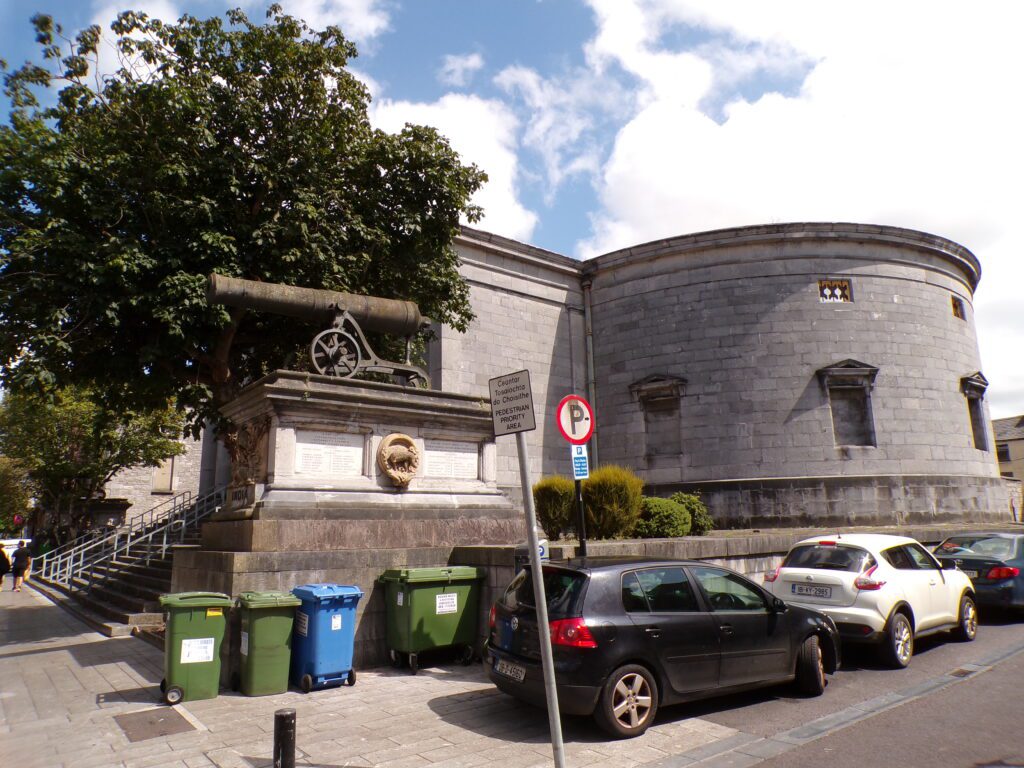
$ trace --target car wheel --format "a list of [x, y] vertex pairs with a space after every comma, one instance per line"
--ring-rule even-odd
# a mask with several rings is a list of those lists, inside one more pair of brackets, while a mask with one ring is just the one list
[[801, 693], [812, 696], [817, 696], [823, 694], [825, 687], [825, 674], [819, 638], [813, 635], [804, 640], [799, 651], [796, 670], [796, 682]]
[[883, 648], [886, 661], [894, 668], [904, 668], [908, 666], [913, 652], [914, 641], [912, 628], [908, 617], [902, 613], [893, 614]]
[[634, 737], [643, 734], [653, 722], [658, 706], [658, 695], [657, 686], [650, 672], [644, 667], [637, 665], [626, 665], [616, 670], [605, 682], [594, 715], [599, 726], [609, 734], [622, 738]]
[[957, 628], [954, 631], [954, 636], [959, 640], [963, 642], [973, 641], [976, 637], [977, 633], [978, 616], [976, 606], [974, 601], [969, 595], [964, 595], [961, 600], [959, 610], [959, 619]]

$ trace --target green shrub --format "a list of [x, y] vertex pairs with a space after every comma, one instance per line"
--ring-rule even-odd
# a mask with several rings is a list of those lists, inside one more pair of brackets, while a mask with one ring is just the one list
[[575, 485], [573, 480], [563, 476], [554, 475], [543, 478], [533, 486], [533, 493], [537, 520], [551, 541], [557, 540], [568, 530], [575, 529], [574, 509], [575, 505]]
[[701, 536], [715, 529], [714, 521], [699, 495], [679, 492], [672, 495], [670, 499], [686, 508], [689, 513], [691, 521], [691, 534]]
[[642, 501], [642, 508], [641, 519], [637, 522], [633, 535], [637, 538], [671, 538], [689, 535], [691, 527], [690, 512], [682, 505], [670, 499], [651, 497], [644, 497]]
[[643, 485], [643, 481], [627, 468], [614, 465], [605, 465], [593, 471], [588, 479], [582, 481], [582, 491], [586, 513], [587, 538], [600, 539], [625, 537], [632, 533], [640, 516]]

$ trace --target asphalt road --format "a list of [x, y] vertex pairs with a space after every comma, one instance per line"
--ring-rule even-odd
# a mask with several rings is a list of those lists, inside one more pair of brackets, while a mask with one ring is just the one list
[[[772, 738], [831, 715], [839, 720], [852, 711], [858, 714], [859, 722], [839, 725], [821, 737], [760, 764], [764, 766], [818, 766], [862, 768], [866, 765], [945, 766], [1024, 765], [1024, 724], [1021, 717], [1024, 700], [1024, 652], [1024, 622], [1020, 617], [985, 614], [975, 642], [957, 643], [944, 634], [919, 640], [909, 668], [895, 671], [881, 663], [873, 649], [846, 645], [842, 668], [829, 679], [829, 686], [822, 697], [804, 698], [788, 688], [775, 688], [662, 710], [658, 720], [697, 716], [756, 737]], [[866, 718], [856, 710], [866, 702], [878, 703], [869, 707]]]

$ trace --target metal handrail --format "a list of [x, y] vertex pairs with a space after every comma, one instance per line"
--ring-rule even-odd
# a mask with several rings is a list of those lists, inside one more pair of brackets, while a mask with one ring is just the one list
[[[146, 565], [155, 557], [163, 558], [170, 547], [181, 543], [190, 529], [215, 511], [223, 502], [226, 490], [222, 488], [198, 499], [186, 509], [183, 514], [162, 524], [143, 534], [132, 538], [126, 537], [124, 541], [114, 546], [105, 560], [111, 563], [116, 562], [119, 556], [130, 557], [132, 548], [145, 547], [145, 553], [141, 560]], [[88, 571], [87, 592], [103, 584], [111, 575], [109, 570], [97, 576], [94, 568]]]
[[[75, 582], [87, 568], [112, 561], [120, 554], [130, 553], [132, 547], [151, 542], [158, 536], [162, 537], [161, 557], [166, 551], [169, 540], [167, 534], [177, 522], [178, 541], [183, 540], [187, 529], [213, 512], [223, 501], [225, 489], [221, 488], [194, 500], [190, 491], [182, 493], [135, 518], [130, 525], [120, 528], [101, 538], [86, 542], [75, 547], [52, 551], [38, 559], [37, 569], [41, 578], [60, 584], [69, 589], [75, 589]], [[93, 580], [90, 573], [90, 589]]]

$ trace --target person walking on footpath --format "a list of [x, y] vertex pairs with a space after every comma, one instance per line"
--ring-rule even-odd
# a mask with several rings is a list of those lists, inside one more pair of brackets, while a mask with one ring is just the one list
[[4, 577], [11, 569], [11, 564], [6, 552], [1, 545], [0, 548], [0, 589], [1, 591]]
[[11, 563], [14, 577], [14, 584], [13, 591], [17, 592], [21, 590], [21, 586], [28, 572], [31, 565], [31, 553], [25, 546], [25, 541], [19, 541], [18, 547], [14, 552], [11, 559]]

